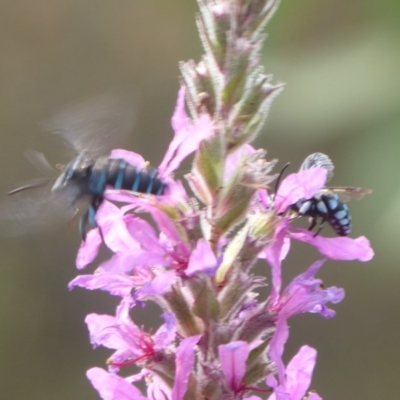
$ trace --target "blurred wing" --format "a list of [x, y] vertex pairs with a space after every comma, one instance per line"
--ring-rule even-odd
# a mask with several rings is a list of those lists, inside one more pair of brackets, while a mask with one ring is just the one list
[[303, 162], [300, 168], [300, 171], [309, 169], [314, 168], [322, 168], [326, 169], [328, 173], [327, 177], [327, 181], [328, 181], [333, 177], [334, 165], [330, 158], [326, 155], [322, 153], [314, 153], [310, 155], [303, 161]]
[[44, 176], [49, 177], [53, 177], [57, 174], [57, 170], [50, 165], [43, 153], [33, 150], [29, 149], [31, 150], [26, 150], [24, 154], [31, 164]]
[[60, 136], [75, 149], [78, 154], [86, 150], [91, 156], [105, 155], [111, 151], [110, 150], [121, 145], [127, 135], [131, 130], [134, 124], [135, 118], [135, 102], [133, 96], [124, 95], [117, 93], [110, 93], [95, 97], [68, 107], [58, 113], [45, 123], [45, 128]]
[[322, 191], [332, 192], [338, 195], [341, 201], [346, 202], [350, 201], [351, 200], [358, 200], [362, 199], [365, 195], [372, 193], [372, 190], [364, 188], [354, 187], [327, 187], [326, 189], [322, 189]]
[[[67, 193], [57, 193], [50, 190], [51, 186], [48, 184], [45, 189], [32, 185], [28, 188], [36, 187], [36, 189], [30, 190], [26, 187], [20, 188], [12, 191], [13, 195], [8, 196], [0, 200], [0, 236], [14, 236], [41, 231], [48, 227], [69, 219], [74, 215], [75, 211], [72, 206], [72, 201], [76, 194], [74, 194], [74, 188], [70, 188]], [[29, 186], [28, 182], [25, 186]]]

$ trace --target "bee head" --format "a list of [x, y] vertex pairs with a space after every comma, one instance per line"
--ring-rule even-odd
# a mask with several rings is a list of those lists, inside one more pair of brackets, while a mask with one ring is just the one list
[[52, 191], [62, 189], [73, 183], [77, 184], [87, 180], [90, 176], [91, 171], [93, 164], [92, 160], [83, 152], [69, 163], [61, 174], [57, 179], [52, 188]]

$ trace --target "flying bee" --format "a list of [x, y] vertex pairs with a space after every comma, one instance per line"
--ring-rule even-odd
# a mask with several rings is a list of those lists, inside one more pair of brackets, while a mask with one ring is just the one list
[[[110, 187], [114, 189], [154, 195], [164, 195], [167, 185], [158, 175], [158, 171], [152, 167], [137, 168], [123, 159], [110, 157], [110, 152], [127, 134], [133, 126], [134, 116], [130, 100], [117, 94], [109, 94], [94, 98], [66, 109], [56, 115], [46, 124], [46, 128], [62, 138], [78, 154], [63, 169], [61, 174], [51, 166], [43, 154], [32, 150], [28, 150], [25, 154], [29, 160], [45, 177], [27, 183], [9, 192], [15, 201], [4, 202], [0, 207], [1, 232], [7, 235], [19, 234], [38, 229], [61, 218], [72, 218], [76, 213], [79, 203], [85, 201], [89, 203], [79, 220], [79, 228], [82, 238], [85, 239], [87, 225], [96, 226], [95, 215], [103, 201], [106, 188]], [[48, 189], [37, 194], [39, 188]]]
[[[351, 200], [357, 200], [372, 192], [372, 190], [355, 187], [326, 187], [317, 192], [311, 199], [301, 199], [290, 207], [293, 212], [293, 217], [306, 216], [310, 217], [311, 223], [309, 230], [313, 230], [317, 224], [319, 217], [321, 220], [317, 230], [315, 236], [319, 234], [323, 227], [326, 221], [330, 224], [336, 233], [340, 236], [349, 236], [352, 226], [352, 219], [348, 207], [344, 202]], [[306, 170], [312, 168], [323, 168], [327, 170], [327, 181], [331, 179], [333, 175], [334, 165], [329, 157], [322, 153], [313, 153], [306, 158], [300, 167], [300, 171]]]

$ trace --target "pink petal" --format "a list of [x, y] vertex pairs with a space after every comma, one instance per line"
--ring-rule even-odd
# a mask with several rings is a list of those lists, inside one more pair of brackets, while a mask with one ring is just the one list
[[150, 379], [148, 379], [146, 383], [147, 389], [147, 395], [149, 400], [169, 400], [171, 397], [171, 388], [166, 382], [156, 375], [151, 373], [149, 375]]
[[188, 129], [189, 121], [185, 108], [185, 94], [186, 88], [185, 86], [181, 86], [178, 92], [177, 103], [171, 120], [171, 124], [173, 129], [175, 133], [182, 132]]
[[358, 260], [364, 262], [371, 260], [374, 256], [374, 252], [370, 245], [369, 240], [363, 236], [354, 239], [347, 237], [341, 237], [327, 238], [319, 235], [314, 237], [314, 233], [303, 229], [292, 228], [290, 234], [293, 239], [308, 243], [315, 247], [320, 253], [333, 260]]
[[97, 272], [123, 273], [127, 273], [129, 274], [139, 267], [150, 266], [165, 265], [166, 261], [164, 256], [156, 253], [150, 253], [144, 250], [140, 249], [139, 250], [133, 249], [133, 252], [123, 252], [114, 254], [110, 259], [102, 263], [96, 271]]
[[176, 227], [170, 218], [164, 213], [153, 207], [148, 210], [150, 212], [152, 217], [157, 224], [160, 232], [167, 238], [170, 243], [179, 243], [182, 241], [178, 231]]
[[116, 318], [114, 316], [94, 314], [95, 313], [87, 315], [85, 322], [87, 325], [90, 335], [91, 344], [95, 347], [102, 346], [106, 347], [110, 349], [121, 350], [130, 348], [130, 344], [126, 342], [121, 331]]
[[169, 206], [181, 203], [188, 203], [188, 196], [184, 187], [181, 181], [172, 179], [167, 177], [163, 180], [166, 185], [166, 190], [163, 196], [159, 198], [161, 204], [165, 203], [168, 207]]
[[229, 386], [232, 390], [237, 391], [240, 387], [244, 376], [246, 371], [246, 364], [250, 349], [247, 343], [243, 341], [237, 341], [226, 344], [218, 346], [218, 352], [219, 358], [224, 375], [227, 382]]
[[149, 296], [156, 296], [161, 295], [168, 291], [177, 278], [176, 274], [172, 271], [162, 273], [158, 274], [153, 280], [145, 284], [141, 290], [138, 290], [137, 295], [146, 297]]
[[123, 190], [114, 190], [110, 188], [106, 190], [105, 194], [105, 198], [110, 201], [112, 201], [131, 204], [135, 206], [140, 206], [143, 201], [144, 200], [140, 197], [139, 197], [132, 192]]
[[272, 244], [266, 249], [265, 253], [266, 259], [270, 265], [272, 269], [272, 283], [271, 298], [271, 302], [274, 303], [278, 297], [281, 290], [282, 281], [281, 276], [281, 265], [283, 260], [286, 256], [289, 250], [290, 246], [290, 241], [287, 240], [286, 235], [286, 231], [288, 224], [286, 219], [283, 219], [277, 228], [276, 228]]
[[227, 182], [235, 171], [236, 171], [238, 166], [243, 160], [243, 156], [247, 156], [253, 154], [255, 151], [254, 147], [248, 144], [245, 144], [235, 151], [233, 153], [229, 154], [225, 162], [224, 175], [224, 181]]
[[147, 400], [136, 387], [135, 387], [122, 378], [117, 375], [109, 373], [100, 368], [93, 368], [88, 370], [86, 375], [103, 400]]
[[[267, 386], [274, 389], [277, 387], [278, 387], [278, 382], [276, 378], [273, 374], [269, 374], [267, 377], [266, 382]], [[272, 396], [275, 400], [275, 395], [273, 394], [267, 399], [270, 400], [272, 399]]]
[[163, 349], [167, 347], [175, 340], [177, 327], [176, 324], [175, 314], [168, 312], [161, 315], [165, 322], [160, 328], [159, 328], [154, 336], [154, 340], [155, 348]]
[[127, 230], [132, 238], [133, 238], [144, 248], [152, 251], [156, 250], [160, 251], [160, 246], [158, 238], [154, 229], [148, 222], [140, 218], [137, 218], [131, 215], [127, 215], [125, 218], [125, 222]]
[[98, 254], [102, 241], [98, 228], [96, 228], [91, 230], [87, 233], [86, 240], [81, 242], [81, 244], [77, 254], [76, 263], [77, 269], [80, 270], [84, 268], [94, 260]]
[[290, 394], [292, 400], [301, 400], [305, 394], [310, 385], [314, 368], [316, 363], [316, 358], [317, 354], [316, 350], [308, 346], [302, 346], [297, 354], [292, 359], [286, 367], [286, 389]]
[[167, 168], [164, 170], [164, 174], [169, 174], [176, 170], [180, 165], [183, 160], [189, 155], [198, 149], [199, 143], [204, 139], [212, 135], [213, 129], [212, 120], [208, 114], [202, 114], [199, 118], [191, 127], [190, 129], [186, 134], [176, 151], [174, 156], [169, 163]]
[[284, 387], [278, 386], [274, 388], [274, 392], [270, 397], [269, 395], [268, 400], [292, 400], [292, 399], [289, 394], [285, 391]]
[[217, 265], [217, 261], [215, 255], [207, 241], [204, 239], [200, 239], [197, 243], [196, 247], [191, 254], [189, 260], [188, 267], [184, 273], [189, 277], [193, 275], [198, 272], [202, 272], [209, 273], [215, 272]]
[[309, 199], [314, 196], [314, 194], [324, 187], [327, 176], [327, 171], [322, 168], [313, 168], [307, 170], [301, 171], [297, 173], [289, 175], [283, 180], [278, 189], [275, 202], [276, 208], [278, 213], [283, 213], [292, 205], [301, 199]]
[[96, 216], [96, 221], [100, 227], [105, 243], [108, 248], [114, 252], [127, 251], [133, 252], [136, 249], [140, 249], [139, 245], [131, 236], [126, 226], [124, 213], [116, 206], [108, 201], [103, 201], [103, 202]]
[[195, 359], [195, 347], [202, 335], [200, 334], [198, 335], [192, 336], [185, 339], [181, 342], [176, 352], [176, 369], [175, 380], [172, 392], [172, 400], [183, 400], [186, 393], [190, 374], [193, 370], [194, 363]]
[[180, 164], [186, 157], [197, 149], [201, 140], [212, 135], [213, 129], [212, 120], [208, 114], [201, 115], [198, 120], [193, 123], [188, 117], [185, 110], [184, 104], [185, 88], [182, 86], [179, 91], [178, 96], [177, 103], [172, 120], [172, 125], [175, 132], [175, 135], [159, 168], [161, 175], [165, 177], [169, 175], [178, 168]]
[[134, 325], [131, 319], [130, 315], [130, 311], [131, 309], [134, 305], [134, 300], [130, 297], [124, 297], [119, 304], [116, 309], [116, 317], [121, 324], [125, 324], [125, 326], [129, 326], [130, 330], [135, 332], [141, 330], [135, 325]]
[[110, 155], [110, 158], [117, 159], [123, 159], [131, 165], [137, 168], [141, 168], [144, 166], [145, 162], [144, 158], [140, 155], [136, 153], [127, 150], [121, 149], [113, 149]]
[[178, 92], [177, 103], [171, 121], [172, 127], [175, 133], [174, 137], [169, 146], [163, 160], [160, 165], [159, 169], [164, 176], [168, 176], [166, 169], [180, 145], [183, 141], [185, 137], [186, 133], [190, 128], [190, 122], [185, 109], [185, 86], [181, 86]]
[[341, 288], [333, 287], [323, 288], [321, 280], [314, 277], [323, 264], [325, 260], [321, 260], [312, 264], [305, 272], [294, 278], [290, 284], [285, 288], [277, 305], [271, 304], [279, 310], [280, 317], [288, 318], [297, 314], [306, 312], [319, 313], [325, 318], [332, 318], [336, 313], [325, 305], [329, 302], [336, 304], [342, 301], [344, 297], [344, 290]]
[[72, 280], [68, 285], [69, 289], [71, 289], [76, 286], [84, 288], [90, 290], [95, 290], [99, 289], [104, 291], [108, 291], [112, 295], [124, 297], [130, 295], [133, 288], [133, 284], [132, 280], [128, 275], [121, 273], [111, 273], [104, 272], [91, 275], [81, 275]]
[[277, 369], [279, 379], [281, 386], [285, 381], [285, 369], [282, 357], [285, 345], [288, 339], [289, 335], [289, 328], [287, 323], [287, 319], [285, 316], [281, 316], [278, 320], [276, 326], [276, 330], [272, 338], [270, 343], [269, 356], [271, 360], [275, 362]]

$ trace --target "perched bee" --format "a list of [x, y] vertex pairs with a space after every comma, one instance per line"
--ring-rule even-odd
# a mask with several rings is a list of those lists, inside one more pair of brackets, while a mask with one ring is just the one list
[[[325, 187], [318, 192], [310, 199], [301, 199], [291, 206], [294, 217], [303, 216], [308, 216], [311, 220], [311, 224], [308, 230], [313, 230], [317, 224], [319, 217], [321, 221], [315, 235], [316, 236], [320, 233], [326, 221], [330, 224], [336, 233], [340, 236], [349, 236], [352, 226], [352, 219], [347, 206], [344, 202], [353, 199], [360, 199], [365, 195], [371, 193], [372, 190], [354, 187]], [[331, 179], [333, 175], [334, 165], [328, 156], [322, 153], [313, 153], [306, 158], [300, 167], [300, 171], [312, 168], [322, 168], [326, 169], [328, 173], [327, 180]]]
[[[9, 192], [19, 198], [14, 202], [7, 202], [0, 206], [0, 220], [8, 219], [9, 223], [2, 224], [4, 233], [11, 235], [37, 229], [57, 219], [61, 216], [70, 218], [76, 214], [78, 203], [85, 200], [90, 204], [80, 217], [79, 230], [84, 240], [86, 235], [86, 225], [95, 226], [95, 215], [104, 198], [106, 187], [154, 195], [164, 195], [166, 186], [155, 168], [147, 167], [141, 169], [133, 166], [122, 159], [109, 158], [110, 151], [132, 128], [134, 119], [131, 104], [127, 99], [116, 95], [103, 95], [64, 110], [49, 121], [45, 126], [58, 135], [79, 154], [69, 162], [57, 178], [57, 172], [48, 162], [43, 154], [32, 150], [25, 153], [30, 162], [47, 177], [32, 181]], [[47, 192], [35, 193], [32, 189], [47, 187]]]

